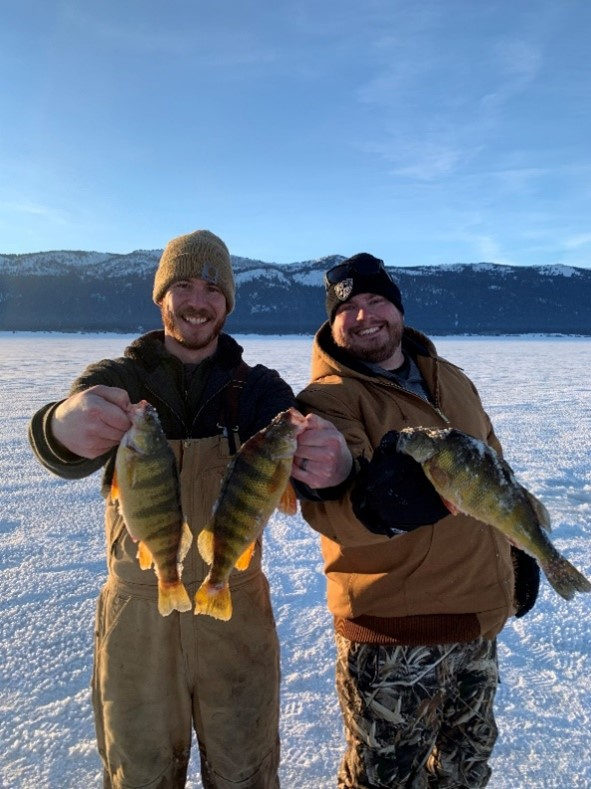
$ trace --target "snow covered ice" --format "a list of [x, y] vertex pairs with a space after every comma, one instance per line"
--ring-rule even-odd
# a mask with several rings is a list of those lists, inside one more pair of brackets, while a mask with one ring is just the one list
[[[101, 767], [95, 747], [89, 687], [92, 658], [94, 602], [105, 576], [103, 505], [99, 492], [99, 475], [71, 483], [52, 476], [34, 461], [25, 436], [30, 415], [43, 403], [65, 397], [70, 382], [88, 362], [119, 355], [132, 337], [110, 335], [0, 334], [0, 411], [3, 427], [0, 443], [2, 493], [0, 497], [0, 786], [4, 789], [56, 789], [101, 786]], [[509, 460], [520, 481], [542, 500], [552, 516], [554, 545], [581, 571], [591, 578], [591, 412], [587, 371], [591, 368], [591, 338], [436, 338], [439, 353], [463, 368], [476, 384]], [[501, 681], [495, 709], [500, 732], [492, 763], [491, 789], [591, 789], [591, 595], [579, 595], [566, 603], [543, 580], [537, 607], [522, 620], [511, 620], [499, 638]], [[286, 789], [327, 789], [336, 785], [336, 770], [343, 748], [342, 724], [334, 690], [333, 644], [317, 537], [299, 515], [292, 518], [276, 513], [266, 529], [265, 563], [271, 586], [282, 651], [282, 786]], [[279, 370], [297, 392], [307, 382], [312, 338], [239, 337], [249, 363], [262, 362]], [[189, 789], [202, 787], [195, 754], [190, 767]]]

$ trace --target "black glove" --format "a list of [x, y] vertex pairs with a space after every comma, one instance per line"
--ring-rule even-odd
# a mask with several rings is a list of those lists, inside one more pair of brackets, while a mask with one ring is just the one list
[[449, 514], [439, 495], [425, 475], [420, 464], [406, 454], [397, 451], [396, 444], [399, 435], [397, 431], [391, 431], [385, 434], [375, 451], [371, 461], [364, 463], [357, 477], [351, 496], [353, 510], [357, 518], [372, 532], [391, 536], [398, 533], [412, 530], [422, 525], [434, 523]]
[[535, 559], [528, 554], [512, 545], [511, 548], [511, 554], [513, 562], [515, 574], [515, 586], [514, 601], [516, 609], [515, 617], [520, 618], [527, 614], [534, 606], [538, 595], [540, 582], [540, 569]]

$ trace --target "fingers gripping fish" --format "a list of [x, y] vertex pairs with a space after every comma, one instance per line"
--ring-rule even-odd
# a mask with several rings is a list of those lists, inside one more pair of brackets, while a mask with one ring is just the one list
[[158, 606], [160, 614], [166, 617], [172, 610], [187, 611], [193, 606], [181, 580], [182, 562], [192, 542], [191, 532], [182, 515], [176, 461], [162, 429], [155, 408], [145, 400], [131, 406], [130, 413], [132, 425], [124, 435], [117, 450], [111, 497], [117, 501], [128, 532], [138, 544], [138, 561], [142, 569], [148, 569], [154, 564], [158, 582]]
[[206, 614], [225, 621], [231, 618], [232, 612], [229, 578], [232, 569], [244, 570], [249, 566], [257, 541], [273, 511], [277, 508], [289, 514], [295, 514], [297, 510], [295, 494], [289, 480], [293, 459], [297, 444], [297, 436], [303, 427], [304, 419], [295, 409], [291, 408], [278, 414], [267, 427], [257, 433], [244, 443], [227, 468], [212, 518], [198, 538], [198, 548], [202, 557], [212, 568], [195, 595], [195, 614]]
[[397, 444], [398, 450], [410, 455], [418, 462], [452, 514], [462, 512], [499, 529], [510, 542], [536, 559], [555, 591], [565, 599], [571, 599], [576, 592], [591, 592], [591, 583], [557, 551], [546, 533], [550, 531], [550, 517], [544, 505], [531, 493], [517, 481], [511, 467], [487, 444], [456, 429], [434, 429], [419, 427], [402, 429]]

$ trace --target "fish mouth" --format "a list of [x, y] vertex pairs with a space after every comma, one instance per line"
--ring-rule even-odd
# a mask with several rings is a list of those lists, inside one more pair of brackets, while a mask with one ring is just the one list
[[155, 408], [146, 400], [141, 400], [136, 403], [132, 403], [127, 409], [131, 419], [137, 418], [141, 418], [146, 415], [155, 412]]
[[291, 425], [296, 428], [296, 435], [302, 432], [306, 423], [305, 417], [298, 410], [291, 406], [286, 412], [288, 416]]
[[305, 417], [294, 407], [290, 407], [284, 411], [278, 413], [272, 421], [271, 425], [289, 427], [293, 432], [293, 438], [297, 437], [305, 429], [306, 421]]
[[401, 431], [398, 436], [396, 442], [396, 450], [399, 452], [404, 452], [408, 444], [410, 438], [409, 433], [405, 434]]

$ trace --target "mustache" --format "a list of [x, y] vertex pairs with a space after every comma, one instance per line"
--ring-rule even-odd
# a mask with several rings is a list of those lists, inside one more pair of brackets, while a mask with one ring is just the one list
[[179, 312], [177, 317], [184, 318], [193, 318], [198, 319], [202, 318], [207, 319], [212, 319], [213, 315], [208, 310], [204, 309], [197, 309], [189, 308]]

